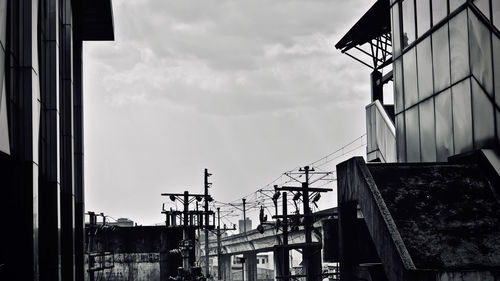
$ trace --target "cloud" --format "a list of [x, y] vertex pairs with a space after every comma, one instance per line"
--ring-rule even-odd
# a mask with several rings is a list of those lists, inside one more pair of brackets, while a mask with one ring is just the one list
[[111, 48], [90, 47], [90, 59], [98, 60], [109, 70], [102, 79], [105, 83], [105, 100], [118, 106], [131, 102], [160, 103], [191, 109], [209, 114], [254, 114], [264, 111], [276, 111], [305, 106], [321, 106], [358, 97], [349, 81], [359, 74], [359, 68], [352, 68], [353, 61], [340, 54], [333, 46], [345, 30], [346, 25], [360, 9], [352, 9], [356, 6], [367, 6], [366, 1], [202, 1], [177, 1], [141, 0], [137, 1], [115, 1], [115, 11], [116, 41]]
[[[224, 0], [113, 0], [116, 40], [112, 42], [86, 42], [84, 48], [85, 152], [86, 207], [119, 217], [126, 216], [148, 223], [160, 222], [161, 192], [178, 192], [180, 187], [197, 192], [203, 183], [201, 173], [205, 167], [214, 172], [214, 196], [221, 201], [229, 201], [260, 188], [285, 170], [310, 162], [343, 145], [363, 133], [365, 116], [364, 107], [369, 100], [369, 69], [337, 51], [333, 46], [374, 1], [358, 0], [345, 1], [337, 0], [245, 0], [234, 1]], [[118, 193], [120, 203], [112, 202]]]

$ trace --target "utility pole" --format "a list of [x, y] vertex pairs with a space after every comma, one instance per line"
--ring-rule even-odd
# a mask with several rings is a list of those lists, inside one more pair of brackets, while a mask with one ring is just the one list
[[220, 221], [220, 209], [218, 206], [217, 211], [218, 224], [217, 227], [217, 252], [218, 270], [218, 280], [222, 280], [222, 267], [221, 269], [222, 262], [221, 243]]
[[[189, 204], [196, 200], [196, 201], [200, 202], [205, 196], [205, 200], [209, 200], [205, 194], [190, 194], [187, 190], [183, 193], [162, 193], [161, 196], [169, 196], [170, 200], [174, 201], [179, 200], [183, 205], [183, 211], [172, 210], [168, 211], [164, 209], [162, 211], [166, 216], [166, 227], [181, 227], [183, 231], [183, 239], [179, 244], [179, 248], [182, 258], [182, 270], [176, 278], [183, 278], [175, 280], [192, 280], [188, 278], [195, 278], [196, 280], [200, 280], [201, 271], [191, 270], [191, 265], [189, 261], [190, 257], [190, 251], [193, 249], [194, 241], [189, 238], [189, 230], [193, 230], [202, 227], [207, 229], [214, 226], [209, 225], [210, 220], [209, 215], [216, 215], [210, 211], [189, 211]], [[199, 218], [196, 225], [193, 219], [195, 217]], [[203, 217], [208, 224], [203, 225], [202, 221]], [[179, 225], [177, 224], [177, 220], [179, 220]]]
[[[279, 187], [275, 186], [275, 191], [285, 190], [295, 192], [293, 200], [296, 201], [302, 196], [303, 206], [303, 215], [297, 214], [292, 216], [294, 220], [303, 217], [304, 221], [305, 244], [302, 251], [303, 262], [306, 273], [306, 280], [311, 281], [316, 280], [320, 280], [321, 271], [315, 272], [315, 266], [312, 255], [313, 253], [312, 233], [313, 229], [313, 215], [310, 206], [310, 198], [312, 194], [312, 203], [316, 204], [316, 203], [320, 198], [320, 193], [323, 192], [332, 191], [332, 189], [320, 188], [311, 188], [309, 185], [331, 174], [330, 172], [316, 172], [308, 166], [299, 169], [300, 174], [305, 175], [305, 181], [301, 183], [301, 187], [293, 186], [285, 186]], [[311, 183], [310, 178], [311, 174], [321, 174], [324, 175]], [[282, 216], [278, 215], [272, 217], [274, 218], [283, 218], [287, 216], [285, 212]], [[300, 181], [287, 174], [286, 175], [297, 181]], [[298, 225], [292, 225], [292, 231], [294, 227], [298, 228]], [[289, 263], [288, 258], [286, 263]], [[286, 205], [285, 202], [282, 204]]]
[[243, 257], [241, 258], [242, 270], [242, 281], [246, 280], [245, 279], [245, 269], [244, 271], [245, 267], [245, 258]]
[[216, 236], [217, 234], [217, 250], [218, 270], [218, 280], [222, 280], [222, 253], [221, 249], [222, 247], [221, 242], [221, 238], [222, 234], [229, 230], [236, 230], [235, 224], [232, 229], [227, 228], [225, 224], [224, 227], [221, 231], [220, 222], [220, 209], [218, 206], [217, 211], [218, 223]]
[[[183, 206], [184, 204], [183, 213], [183, 242], [188, 241], [189, 237], [188, 232], [188, 228], [189, 220], [188, 222], [189, 202], [189, 195], [188, 191], [185, 191], [183, 197]], [[186, 247], [181, 250], [182, 251], [181, 255], [183, 259], [183, 268], [187, 273], [189, 270], [189, 247]]]
[[[303, 196], [302, 198], [303, 202], [304, 224], [305, 235], [305, 239], [306, 245], [311, 245], [312, 241], [312, 233], [311, 213], [309, 203], [309, 175], [310, 167], [306, 166], [302, 170], [305, 174], [305, 180], [302, 184], [303, 192], [302, 190]], [[312, 275], [310, 263], [311, 246], [306, 246], [303, 250], [303, 259], [306, 270], [307, 280], [313, 280]]]
[[247, 230], [246, 229], [246, 199], [244, 198], [242, 199], [243, 205], [243, 222], [244, 234], [246, 235]]
[[[205, 239], [205, 277], [208, 278], [209, 276], [209, 239], [208, 235], [209, 231], [208, 228], [209, 222], [209, 218], [207, 215], [205, 218], [205, 227], [204, 231]], [[208, 181], [208, 177], [212, 175], [210, 174], [209, 174], [207, 169], [205, 167], [204, 174], [204, 178], [205, 208], [205, 212], [209, 212], [209, 198], [208, 189], [210, 185]]]
[[288, 232], [287, 199], [287, 193], [283, 191], [283, 199], [282, 197], [283, 203], [283, 207], [282, 205], [283, 213], [283, 227], [282, 236], [283, 240], [282, 245], [283, 243], [282, 252], [282, 263], [283, 273], [285, 276], [281, 280], [285, 281], [289, 281], [290, 271], [289, 257], [288, 240]]
[[[198, 244], [196, 248], [195, 256], [200, 257], [201, 257], [201, 243], [199, 239], [201, 238], [200, 233], [200, 229], [199, 226], [196, 230], [197, 232], [196, 236], [198, 237]], [[196, 213], [199, 214], [199, 203], [200, 202], [196, 201]], [[199, 215], [197, 215], [198, 224], [200, 222]], [[197, 265], [200, 266], [199, 261]]]

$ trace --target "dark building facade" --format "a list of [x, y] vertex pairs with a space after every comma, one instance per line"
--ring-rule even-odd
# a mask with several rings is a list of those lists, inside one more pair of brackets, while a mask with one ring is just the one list
[[1, 0], [0, 5], [0, 165], [0, 218], [3, 225], [0, 234], [0, 280], [84, 280], [84, 216], [83, 145], [82, 62], [82, 45], [85, 40], [114, 40], [111, 0]]

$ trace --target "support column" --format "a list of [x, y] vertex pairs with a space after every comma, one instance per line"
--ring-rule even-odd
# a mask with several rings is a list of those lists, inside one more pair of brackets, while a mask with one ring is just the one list
[[355, 273], [355, 267], [357, 266], [356, 255], [356, 235], [352, 235], [357, 231], [356, 227], [357, 213], [357, 203], [353, 201], [354, 202], [348, 202], [340, 203], [339, 210], [339, 232], [340, 272], [340, 279], [344, 281], [352, 281], [356, 280]]
[[257, 257], [256, 252], [249, 252], [242, 255], [245, 259], [245, 280], [248, 281], [257, 281]]
[[59, 53], [57, 27], [59, 23], [58, 0], [44, 0], [40, 2], [40, 9], [45, 9], [39, 13], [41, 17], [39, 22], [40, 28], [40, 83], [41, 93], [40, 149], [39, 198], [39, 227], [40, 281], [54, 281], [60, 279], [60, 237], [59, 233], [60, 223], [59, 209], [60, 205], [60, 190], [58, 172], [58, 165], [59, 145], [57, 126], [59, 117], [58, 92], [59, 75], [57, 66]]
[[72, 122], [73, 116], [73, 73], [72, 69], [73, 55], [72, 43], [73, 39], [72, 34], [72, 9], [70, 0], [62, 0], [60, 8], [60, 49], [59, 70], [60, 68], [60, 100], [60, 164], [61, 200], [61, 271], [62, 281], [75, 281], [75, 219], [74, 166], [74, 144], [73, 140], [74, 132], [74, 127]]
[[370, 74], [371, 82], [371, 94], [372, 102], [376, 101], [374, 100], [379, 100], [382, 105], [384, 104], [383, 95], [382, 73], [377, 70], [375, 70]]
[[232, 265], [231, 260], [231, 255], [221, 255], [221, 267], [223, 268], [222, 273], [222, 280], [229, 281], [233, 280], [232, 279], [232, 273], [231, 269]]
[[0, 245], [0, 261], [2, 265], [0, 271], [0, 280], [39, 280], [38, 214], [38, 177], [39, 173], [38, 164], [40, 104], [37, 33], [38, 2], [30, 0], [20, 0], [16, 1], [0, 1], [4, 9], [5, 24], [6, 37], [1, 39], [3, 56], [0, 64], [5, 73], [5, 84], [0, 85], [5, 87], [5, 105], [8, 116], [7, 122], [10, 153], [2, 155], [3, 164], [9, 165], [9, 170], [0, 170], [1, 186], [0, 203], [4, 212], [0, 216], [2, 224], [11, 231], [2, 230]]
[[74, 216], [75, 226], [75, 281], [84, 281], [84, 241], [85, 225], [84, 216], [85, 211], [84, 202], [84, 150], [83, 145], [84, 141], [83, 118], [83, 104], [82, 81], [82, 42], [76, 34], [73, 43], [73, 97], [74, 145], [74, 180], [75, 202], [75, 212]]

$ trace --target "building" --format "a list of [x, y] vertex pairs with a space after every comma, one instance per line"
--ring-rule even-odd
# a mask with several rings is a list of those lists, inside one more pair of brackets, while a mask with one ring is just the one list
[[[112, 225], [92, 224], [87, 224], [85, 246], [88, 250], [88, 254], [85, 260], [85, 280], [103, 280], [118, 281], [123, 280], [146, 281], [165, 281], [178, 275], [178, 267], [182, 266], [182, 258], [178, 250], [179, 244], [183, 236], [182, 228], [177, 228], [162, 226], [117, 227]], [[190, 262], [195, 263], [194, 248], [190, 252]], [[194, 239], [194, 231], [190, 230], [188, 235]], [[86, 270], [93, 267], [93, 271]]]
[[0, 172], [0, 218], [4, 227], [0, 233], [0, 280], [84, 280], [84, 236], [83, 127], [82, 50], [84, 41], [95, 40], [114, 40], [114, 33], [111, 0], [1, 0], [0, 5]]
[[[378, 0], [335, 46], [373, 69], [371, 76], [372, 102], [366, 107], [367, 135], [367, 163], [361, 158], [354, 158], [337, 165], [338, 178], [339, 218], [338, 230], [340, 272], [342, 280], [494, 280], [500, 269], [500, 247], [497, 242], [500, 234], [500, 149], [500, 2], [495, 0]], [[394, 105], [384, 103], [384, 85], [393, 83]]]
[[115, 221], [117, 222], [108, 222], [106, 223], [112, 226], [127, 227], [133, 227], [135, 222], [127, 218], [119, 218]]
[[[372, 63], [367, 65], [374, 69], [372, 75], [372, 102], [379, 101], [381, 106], [367, 105], [368, 160], [376, 160], [384, 162], [433, 162], [446, 161], [448, 157], [483, 148], [497, 148], [500, 140], [500, 36], [500, 5], [499, 1], [479, 0], [475, 1], [455, 0], [406, 1], [383, 0], [376, 3], [335, 46], [346, 54], [366, 46], [376, 46], [370, 54]], [[383, 84], [393, 82], [394, 105], [384, 104]]]
[[245, 233], [243, 232], [248, 231], [252, 230], [252, 221], [251, 219], [247, 217], [245, 220], [239, 220], [238, 223], [239, 229], [239, 233]]
[[[255, 275], [257, 281], [270, 281], [275, 279], [274, 267], [270, 259], [269, 254], [257, 254], [255, 259], [256, 265], [256, 270]], [[232, 280], [243, 280], [242, 272], [243, 264], [242, 260], [244, 259], [243, 255], [232, 256], [231, 272]], [[248, 273], [246, 273], [247, 277], [245, 277], [245, 281], [249, 279]], [[248, 268], [245, 270], [248, 271]]]

